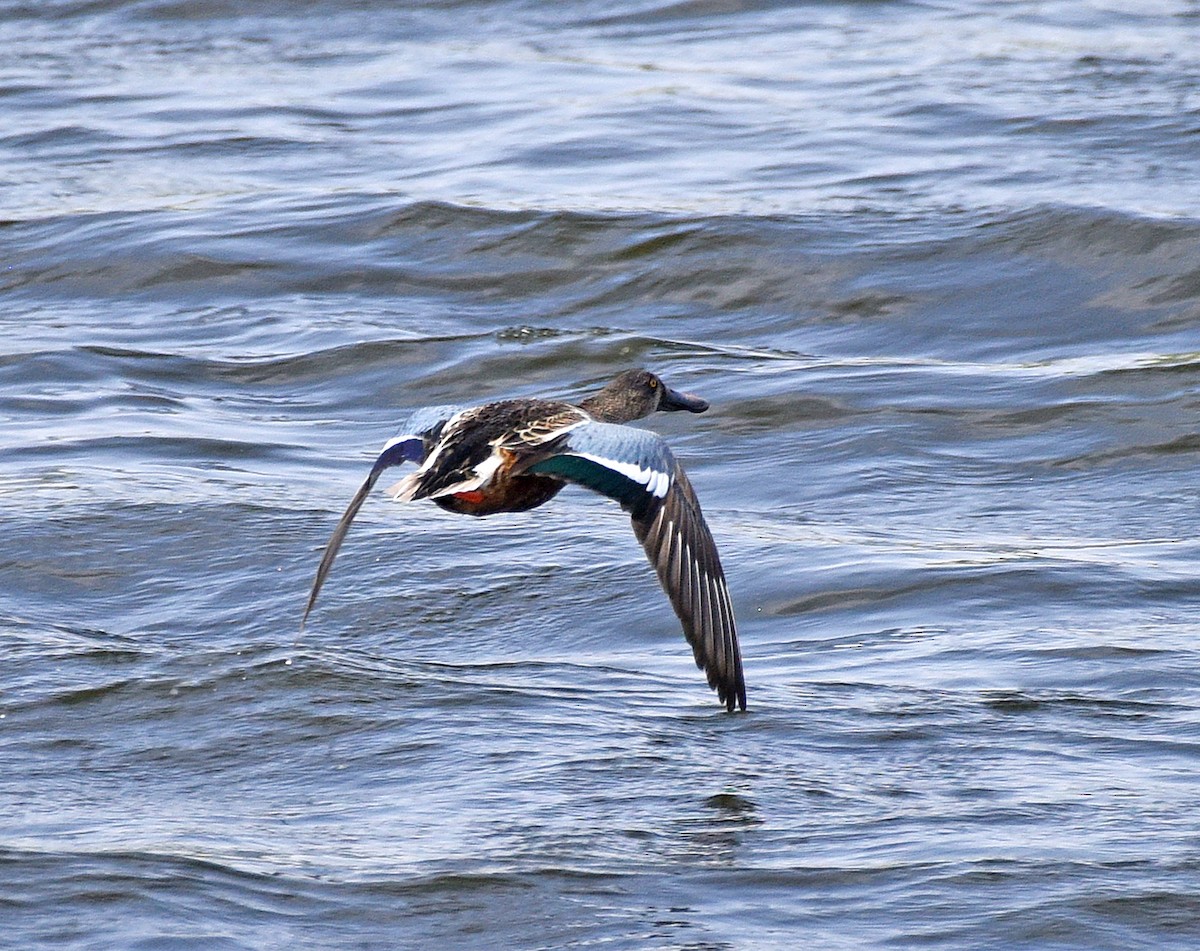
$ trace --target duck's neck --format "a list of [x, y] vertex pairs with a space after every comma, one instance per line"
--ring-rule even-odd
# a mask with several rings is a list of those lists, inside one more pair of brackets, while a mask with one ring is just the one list
[[595, 419], [602, 422], [622, 424], [627, 423], [639, 418], [644, 414], [638, 412], [628, 401], [624, 400], [606, 388], [598, 393], [582, 401], [577, 405]]

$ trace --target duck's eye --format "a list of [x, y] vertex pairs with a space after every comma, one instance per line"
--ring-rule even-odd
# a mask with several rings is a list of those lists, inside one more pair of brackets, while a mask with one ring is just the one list
[[651, 378], [649, 382], [649, 386], [652, 390], [657, 389], [658, 385], [658, 379]]

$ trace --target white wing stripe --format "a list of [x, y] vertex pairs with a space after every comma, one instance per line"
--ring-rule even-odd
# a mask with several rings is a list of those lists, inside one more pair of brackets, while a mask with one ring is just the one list
[[575, 451], [571, 454], [603, 466], [622, 475], [631, 480], [646, 487], [649, 492], [657, 498], [664, 498], [672, 481], [669, 474], [650, 468], [644, 468], [634, 463], [623, 462], [587, 453]]

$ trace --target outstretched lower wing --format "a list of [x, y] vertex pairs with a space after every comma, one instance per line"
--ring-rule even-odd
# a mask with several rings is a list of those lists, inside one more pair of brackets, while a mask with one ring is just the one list
[[302, 630], [353, 520], [371, 490], [385, 469], [407, 462], [422, 463], [448, 420], [460, 410], [457, 406], [439, 406], [418, 410], [412, 414], [400, 429], [400, 434], [388, 441], [385, 445], [336, 526], [324, 550], [301, 621]]
[[698, 666], [705, 670], [709, 684], [729, 710], [746, 707], [746, 692], [735, 620], [718, 552], [689, 481], [663, 439], [656, 434], [631, 427], [589, 421], [569, 432], [550, 455], [540, 457], [523, 471], [553, 476], [588, 487], [619, 502], [631, 515], [633, 527], [683, 627]]

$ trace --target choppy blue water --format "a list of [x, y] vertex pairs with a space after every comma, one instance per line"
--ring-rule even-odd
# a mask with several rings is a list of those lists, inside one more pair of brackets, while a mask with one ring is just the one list
[[[444, 2], [0, 1], [0, 946], [26, 949], [165, 948], [1168, 948], [1200, 945], [1200, 6], [1194, 2]], [[395, 419], [410, 407], [532, 393], [578, 398], [628, 365], [646, 365], [714, 404], [707, 415], [651, 419], [687, 466], [722, 551], [742, 635], [750, 711], [727, 716], [706, 687], [622, 512], [575, 489], [536, 512], [477, 521], [375, 498], [363, 509], [303, 638], [297, 626], [321, 547]]]

